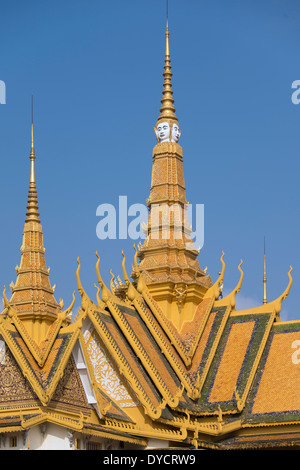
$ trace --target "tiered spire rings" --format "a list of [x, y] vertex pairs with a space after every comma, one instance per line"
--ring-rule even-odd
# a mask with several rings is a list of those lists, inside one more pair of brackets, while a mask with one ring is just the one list
[[158, 119], [157, 124], [166, 120], [170, 120], [174, 121], [178, 124], [178, 120], [175, 111], [173, 95], [171, 79], [172, 78], [171, 63], [170, 57], [169, 38], [168, 20], [167, 18], [166, 30], [165, 34], [166, 38], [165, 62], [163, 76], [164, 76], [163, 91], [163, 96], [161, 100], [162, 105], [160, 109], [160, 115]]
[[161, 103], [160, 114], [158, 118], [155, 130], [156, 136], [159, 143], [169, 141], [178, 142], [180, 136], [178, 120], [175, 111], [171, 77], [172, 79], [169, 40], [168, 18], [167, 18], [165, 35], [166, 37], [166, 43], [164, 67], [163, 77], [164, 77], [163, 89]]
[[[28, 202], [27, 209], [26, 218], [25, 222], [35, 222], [40, 223], [38, 208], [38, 204], [36, 184], [35, 175], [35, 151], [34, 147], [33, 124], [33, 110], [32, 112], [31, 135], [31, 146], [30, 159], [31, 163], [30, 168], [30, 181], [28, 197]], [[33, 108], [33, 102], [32, 105]]]

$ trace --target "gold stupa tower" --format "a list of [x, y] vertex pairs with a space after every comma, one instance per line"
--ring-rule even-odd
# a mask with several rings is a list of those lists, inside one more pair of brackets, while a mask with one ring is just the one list
[[[196, 308], [204, 297], [206, 291], [212, 285], [210, 277], [201, 269], [198, 259], [199, 249], [196, 249], [191, 238], [192, 228], [188, 220], [187, 211], [188, 203], [186, 197], [183, 163], [183, 151], [178, 142], [180, 134], [178, 119], [175, 111], [172, 84], [172, 77], [170, 53], [168, 19], [165, 33], [166, 41], [163, 78], [164, 78], [160, 112], [155, 129], [158, 141], [153, 150], [153, 157], [152, 176], [150, 194], [147, 204], [149, 209], [147, 236], [143, 245], [139, 247], [140, 271], [153, 297], [160, 305], [169, 319], [179, 330], [185, 321], [192, 321]], [[158, 136], [159, 126], [164, 127], [169, 134], [165, 140], [161, 141]], [[177, 131], [177, 137], [172, 138], [172, 133], [174, 126]]]

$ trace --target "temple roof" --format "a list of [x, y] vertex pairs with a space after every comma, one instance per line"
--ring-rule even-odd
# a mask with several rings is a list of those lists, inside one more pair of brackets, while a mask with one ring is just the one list
[[[21, 252], [21, 265], [17, 269], [17, 278], [10, 301], [3, 292], [4, 309], [0, 316], [0, 432], [23, 431], [44, 422], [50, 422], [85, 435], [118, 440], [146, 447], [150, 438], [160, 439], [172, 446], [224, 449], [300, 445], [300, 392], [299, 388], [300, 336], [300, 321], [280, 322], [281, 304], [289, 293], [292, 283], [291, 268], [287, 287], [275, 300], [254, 308], [240, 311], [236, 310], [236, 298], [242, 286], [243, 276], [242, 261], [238, 267], [239, 281], [226, 297], [222, 297], [222, 288], [225, 276], [224, 252], [220, 260], [222, 265], [219, 277], [214, 281], [199, 267], [198, 250], [186, 248], [186, 243], [191, 241], [189, 230], [183, 233], [186, 238], [148, 238], [139, 250], [134, 247], [132, 282], [127, 273], [125, 252], [121, 266], [124, 282], [117, 288], [105, 285], [100, 272], [100, 257], [97, 252], [95, 271], [97, 294], [96, 303], [87, 294], [80, 278], [81, 263], [79, 259], [76, 273], [77, 287], [82, 304], [71, 322], [70, 315], [76, 296], [66, 310], [55, 299], [44, 257], [43, 233], [38, 210], [35, 174], [35, 157], [32, 125], [31, 164], [28, 203]], [[181, 148], [177, 142], [166, 141], [155, 145], [150, 202], [177, 203], [183, 211], [186, 202]], [[162, 119], [171, 116], [163, 114], [173, 109], [169, 55], [169, 32], [167, 27]], [[173, 236], [178, 225], [175, 212], [171, 225]], [[150, 204], [150, 236], [153, 229]], [[161, 223], [157, 231], [162, 232]]]

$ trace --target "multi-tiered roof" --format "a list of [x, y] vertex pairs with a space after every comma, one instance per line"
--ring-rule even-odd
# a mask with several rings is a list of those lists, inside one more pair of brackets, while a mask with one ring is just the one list
[[[97, 440], [107, 439], [145, 448], [153, 437], [160, 442], [162, 447], [207, 448], [261, 448], [300, 445], [300, 412], [299, 367], [300, 321], [280, 322], [281, 303], [288, 294], [292, 283], [291, 269], [286, 289], [276, 300], [248, 310], [236, 311], [235, 300], [243, 281], [242, 261], [238, 267], [240, 280], [230, 294], [223, 298], [221, 294], [225, 273], [225, 261], [222, 253], [220, 277], [213, 283], [200, 267], [197, 250], [191, 245], [190, 231], [181, 229], [179, 213], [187, 215], [181, 146], [175, 141], [158, 142], [153, 151], [153, 166], [149, 205], [148, 235], [143, 245], [134, 251], [132, 279], [127, 275], [125, 254], [122, 259], [123, 280], [117, 287], [112, 281], [108, 288], [103, 281], [99, 254], [96, 261], [97, 303], [93, 302], [86, 293], [80, 279], [81, 264], [78, 259], [77, 285], [81, 300], [81, 307], [76, 318], [70, 321], [71, 306], [65, 312], [55, 299], [44, 257], [43, 235], [39, 217], [34, 169], [35, 157], [32, 137], [30, 185], [20, 264], [10, 300], [4, 295], [4, 309], [0, 316], [0, 333], [3, 344], [0, 365], [0, 433], [22, 432], [42, 423], [52, 423], [70, 430], [80, 439], [84, 436]], [[163, 98], [159, 122], [178, 123], [172, 95], [169, 44], [169, 32], [167, 26]], [[156, 226], [159, 236], [153, 237], [153, 203], [177, 204], [179, 212], [171, 217], [168, 239], [163, 236], [163, 223]], [[179, 229], [182, 238], [173, 236]]]

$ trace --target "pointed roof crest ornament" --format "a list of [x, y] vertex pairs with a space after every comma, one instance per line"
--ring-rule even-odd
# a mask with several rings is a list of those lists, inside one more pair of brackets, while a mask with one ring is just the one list
[[161, 103], [160, 114], [158, 118], [155, 130], [156, 136], [159, 143], [170, 141], [177, 142], [179, 141], [180, 135], [178, 120], [175, 111], [171, 77], [172, 79], [169, 40], [168, 17], [168, 1], [167, 4], [167, 15], [165, 37], [166, 35], [166, 42], [164, 66], [164, 70], [163, 75], [164, 79]]
[[40, 223], [38, 208], [38, 204], [36, 184], [35, 175], [35, 151], [34, 147], [33, 124], [33, 94], [32, 97], [32, 108], [31, 131], [31, 142], [30, 163], [31, 161], [30, 168], [30, 182], [28, 196], [28, 202], [27, 209], [26, 218], [25, 222], [35, 222]]

